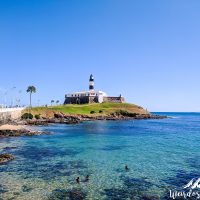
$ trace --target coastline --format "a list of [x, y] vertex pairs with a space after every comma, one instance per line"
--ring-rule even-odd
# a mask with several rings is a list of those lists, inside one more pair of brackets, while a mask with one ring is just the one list
[[40, 126], [44, 126], [50, 124], [77, 124], [81, 123], [85, 121], [92, 121], [107, 120], [111, 121], [136, 120], [159, 119], [163, 119], [168, 117], [167, 116], [153, 115], [138, 115], [134, 117], [122, 116], [123, 115], [117, 116], [98, 116], [78, 115], [68, 115], [58, 114], [59, 113], [55, 114], [54, 118], [33, 119], [31, 120], [21, 120], [16, 122], [12, 122], [1, 125], [0, 126], [0, 138], [11, 137], [27, 136], [31, 136], [45, 134], [49, 134], [49, 132], [39, 131], [36, 127]]
[[126, 114], [128, 113], [122, 114], [116, 114], [116, 113], [108, 115], [78, 115], [80, 114], [75, 115], [59, 113], [54, 113], [54, 117], [43, 117], [40, 119], [31, 119], [15, 121], [7, 123], [0, 125], [0, 138], [5, 137], [9, 137], [28, 136], [39, 135], [43, 134], [47, 134], [49, 133], [43, 131], [39, 131], [36, 127], [41, 126], [46, 126], [49, 124], [77, 124], [81, 123], [85, 121], [97, 121], [101, 120], [112, 121], [135, 120], [139, 120], [158, 119], [163, 119], [168, 117], [164, 116], [152, 114], [131, 114], [133, 113]]
[[45, 118], [47, 117], [43, 117], [40, 119], [36, 119], [26, 120], [20, 123], [30, 126], [38, 126], [52, 124], [78, 124], [87, 121], [117, 121], [138, 120], [159, 119], [169, 118], [167, 117], [169, 116], [154, 115], [150, 114], [134, 115], [126, 116], [128, 115], [114, 115], [116, 114], [110, 115], [95, 115], [97, 116], [91, 115], [75, 115], [59, 113], [55, 113], [54, 116], [55, 117], [51, 117]]
[[151, 113], [146, 109], [140, 106], [134, 104], [126, 103], [95, 103], [91, 104], [75, 104], [59, 105], [48, 107], [34, 107], [30, 109], [25, 109], [22, 114], [22, 118], [26, 120], [29, 119], [33, 119], [28, 121], [32, 124], [39, 125], [40, 122], [45, 124], [52, 123], [74, 124], [79, 123], [83, 121], [106, 120], [128, 120], [151, 119], [157, 119], [166, 118], [167, 116], [158, 115]]

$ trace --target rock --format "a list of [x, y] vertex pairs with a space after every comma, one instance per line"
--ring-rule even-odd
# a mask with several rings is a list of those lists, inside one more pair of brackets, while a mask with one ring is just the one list
[[145, 195], [141, 198], [144, 200], [158, 200], [161, 199], [157, 196]]
[[[104, 115], [91, 115], [83, 114], [75, 115], [66, 114], [58, 112], [59, 113], [54, 113], [54, 117], [52, 118], [43, 118], [36, 120], [36, 119], [24, 121], [23, 124], [28, 125], [47, 125], [50, 123], [70, 124], [77, 124], [83, 121], [102, 120], [131, 120], [138, 119], [136, 120], [143, 119], [160, 119], [166, 118], [168, 117], [164, 116], [149, 114], [141, 114], [131, 113], [123, 110], [119, 110], [108, 115], [102, 114]], [[1, 138], [1, 134], [0, 132], [0, 136]]]
[[33, 189], [31, 187], [24, 185], [22, 187], [22, 191], [25, 192], [29, 192]]
[[47, 123], [55, 123], [70, 124], [75, 124], [80, 123], [80, 119], [76, 117], [68, 116], [64, 116], [64, 118], [54, 118], [46, 120]]
[[2, 149], [5, 150], [7, 151], [8, 150], [16, 149], [18, 147], [6, 147]]
[[64, 118], [64, 115], [61, 113], [54, 113], [54, 118]]
[[76, 124], [81, 122], [81, 120], [79, 116], [68, 115], [64, 115], [64, 121], [62, 121], [66, 124]]
[[3, 137], [10, 137], [25, 136], [31, 136], [45, 134], [49, 134], [49, 132], [34, 131], [25, 129], [22, 129], [18, 130], [0, 130], [0, 138]]
[[14, 159], [14, 156], [10, 154], [0, 154], [0, 164], [3, 164], [9, 161]]
[[47, 121], [43, 119], [38, 119], [40, 120], [27, 120], [25, 123], [25, 125], [40, 125], [44, 126], [48, 125]]
[[86, 199], [86, 195], [87, 197], [86, 193], [79, 189], [76, 189], [74, 188], [70, 190], [60, 189], [53, 190], [52, 193], [48, 199], [49, 200], [58, 200], [62, 199], [65, 200], [63, 199], [78, 200], [82, 200]]
[[98, 116], [97, 115], [96, 120], [105, 120], [105, 116]]

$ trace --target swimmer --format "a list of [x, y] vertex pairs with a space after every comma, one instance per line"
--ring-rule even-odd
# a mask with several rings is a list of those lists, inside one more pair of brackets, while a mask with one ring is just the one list
[[89, 175], [87, 175], [85, 179], [85, 182], [88, 182], [89, 180]]
[[76, 181], [79, 185], [80, 181], [80, 178], [78, 177], [77, 176]]
[[125, 165], [125, 170], [128, 171], [129, 169], [127, 165]]

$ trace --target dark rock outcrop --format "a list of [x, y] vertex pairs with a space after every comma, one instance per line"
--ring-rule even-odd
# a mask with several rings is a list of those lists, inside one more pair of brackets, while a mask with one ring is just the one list
[[25, 121], [24, 125], [37, 125], [35, 126], [42, 125], [43, 126], [48, 125], [48, 122], [46, 120], [42, 120], [41, 118], [41, 120], [39, 119], [37, 120], [29, 120]]
[[49, 132], [34, 131], [30, 130], [32, 131], [25, 129], [21, 129], [17, 130], [0, 130], [0, 138], [5, 137], [10, 137], [25, 136], [31, 136], [44, 134], [48, 134]]
[[[23, 121], [21, 121], [17, 124], [26, 125], [33, 125], [39, 126], [37, 125], [47, 126], [47, 125], [52, 123], [63, 124], [77, 124], [83, 121], [102, 120], [131, 120], [150, 119], [160, 119], [167, 118], [167, 116], [154, 115], [150, 113], [144, 114], [131, 113], [123, 110], [119, 110], [110, 114], [95, 115], [87, 114], [73, 114], [75, 115], [69, 114], [65, 114], [61, 112], [55, 112], [53, 118], [43, 117], [40, 119], [35, 119]], [[13, 131], [9, 131], [11, 130], [7, 131], [0, 131], [0, 137], [7, 135], [10, 136], [29, 135], [35, 135], [42, 134], [39, 132], [34, 132], [25, 130]]]
[[56, 200], [63, 199], [78, 200], [82, 200], [86, 199], [86, 195], [87, 197], [86, 193], [79, 189], [74, 188], [70, 190], [60, 189], [53, 190], [52, 193], [48, 199], [49, 200]]
[[18, 148], [16, 147], [6, 147], [4, 148], [3, 149], [3, 150], [7, 151]]
[[0, 164], [3, 164], [9, 161], [14, 159], [14, 156], [10, 154], [0, 154]]
[[60, 113], [54, 113], [54, 118], [59, 118], [57, 119], [64, 118], [64, 114]]
[[154, 115], [150, 114], [143, 114], [127, 113], [123, 113], [115, 112], [117, 113], [112, 113], [109, 115], [92, 116], [84, 115], [79, 116], [81, 121], [96, 120], [131, 120], [148, 119], [160, 119], [167, 118], [167, 116]]
[[75, 124], [80, 123], [81, 120], [80, 117], [72, 115], [66, 115], [62, 113], [54, 113], [54, 117], [53, 119], [49, 119], [48, 122], [49, 123], [56, 123], [71, 124]]

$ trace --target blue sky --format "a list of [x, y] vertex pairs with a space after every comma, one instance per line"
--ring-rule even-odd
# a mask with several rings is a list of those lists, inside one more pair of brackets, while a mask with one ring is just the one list
[[[89, 76], [92, 72], [95, 78], [95, 88], [105, 91], [112, 96], [122, 94], [128, 102], [135, 103], [147, 108], [151, 111], [200, 111], [200, 95], [199, 91], [200, 79], [200, 0], [162, 0], [86, 0], [8, 0], [10, 1], [0, 0], [0, 71], [1, 75], [0, 82], [0, 102], [4, 99], [2, 91], [8, 90], [7, 101], [11, 101], [10, 95], [19, 96], [18, 91], [22, 90], [20, 97], [24, 104], [28, 103], [28, 96], [25, 91], [28, 85], [36, 85], [37, 93], [33, 95], [33, 102], [43, 104], [49, 103], [51, 99], [63, 101], [65, 93], [87, 89]], [[16, 89], [11, 90], [15, 85]]]

